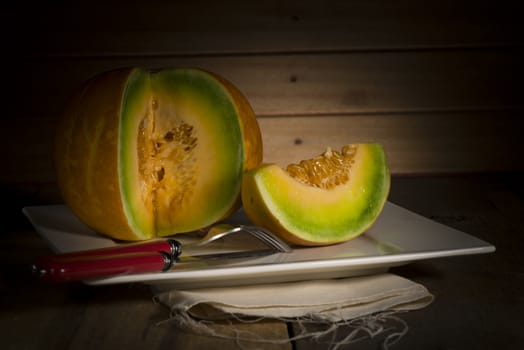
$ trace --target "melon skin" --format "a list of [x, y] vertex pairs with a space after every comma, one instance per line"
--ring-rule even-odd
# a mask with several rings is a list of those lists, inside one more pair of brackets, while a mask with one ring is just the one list
[[244, 175], [242, 186], [242, 197], [244, 209], [249, 219], [256, 224], [267, 228], [290, 243], [305, 246], [320, 246], [344, 242], [354, 238], [365, 232], [376, 221], [384, 206], [390, 191], [390, 174], [384, 149], [381, 144], [359, 144], [350, 173], [348, 182], [332, 189], [323, 189], [303, 184], [292, 177], [282, 168], [274, 164], [263, 164], [251, 170]]
[[225, 79], [211, 72], [193, 68], [172, 68], [152, 72], [139, 68], [129, 68], [102, 73], [86, 83], [71, 100], [57, 129], [55, 141], [55, 158], [57, 181], [65, 202], [80, 220], [101, 234], [120, 240], [143, 240], [195, 230], [212, 224], [230, 214], [240, 206], [241, 179], [243, 172], [260, 164], [262, 159], [262, 143], [259, 126], [251, 106], [238, 89]]
[[[108, 232], [118, 239], [124, 239], [131, 233], [123, 208], [118, 171], [118, 134], [122, 95], [131, 71], [126, 69], [104, 73], [89, 81], [74, 95], [58, 125], [55, 140], [54, 154], [57, 182], [64, 200], [73, 213], [84, 223], [99, 232]], [[152, 235], [144, 233], [144, 238], [148, 238]]]

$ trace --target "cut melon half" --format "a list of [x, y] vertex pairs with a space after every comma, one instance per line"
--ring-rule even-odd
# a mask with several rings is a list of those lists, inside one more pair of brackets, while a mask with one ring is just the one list
[[251, 170], [244, 176], [242, 188], [242, 198], [245, 212], [254, 223], [268, 228], [289, 242], [301, 245], [325, 245], [347, 241], [361, 234], [372, 225], [380, 213], [388, 197], [390, 185], [390, 176], [384, 149], [380, 144], [354, 144], [345, 146], [339, 153], [329, 149], [321, 156], [288, 166], [286, 170], [274, 164], [265, 164]]
[[233, 85], [215, 74], [197, 69], [168, 69], [151, 72], [139, 68], [109, 72], [96, 78], [87, 85], [70, 107], [58, 132], [55, 150], [58, 179], [66, 202], [80, 219], [99, 232], [118, 239], [141, 240], [195, 230], [211, 224], [226, 216], [238, 207], [243, 172], [261, 162], [262, 150], [260, 131], [254, 114], [247, 101]]

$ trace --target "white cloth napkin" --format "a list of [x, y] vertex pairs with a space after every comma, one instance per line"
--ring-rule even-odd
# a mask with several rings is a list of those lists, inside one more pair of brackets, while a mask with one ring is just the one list
[[335, 322], [352, 319], [379, 312], [392, 310], [401, 311], [420, 309], [430, 304], [434, 298], [424, 286], [396, 275], [388, 273], [375, 275], [340, 279], [318, 280], [297, 282], [188, 290], [173, 290], [156, 293], [155, 299], [170, 309], [173, 315], [186, 313], [197, 319], [221, 319], [234, 315], [270, 318], [303, 318], [329, 320]]
[[[241, 342], [270, 343], [277, 344], [307, 338], [330, 345], [332, 349], [368, 338], [384, 334], [382, 348], [387, 349], [401, 339], [409, 330], [407, 323], [397, 316], [397, 312], [421, 309], [433, 302], [433, 295], [422, 285], [390, 273], [376, 275], [339, 279], [317, 280], [297, 282], [188, 290], [168, 290], [155, 293], [155, 300], [167, 306], [171, 311], [169, 321], [173, 321], [182, 328], [196, 333], [235, 340], [239, 346]], [[265, 339], [254, 333], [241, 331], [234, 322], [251, 323], [263, 319], [277, 319], [288, 322], [293, 322], [299, 326], [299, 331], [291, 338], [287, 337], [280, 339]], [[321, 330], [308, 328], [310, 324], [321, 326]], [[344, 334], [341, 340], [335, 337], [340, 333]], [[345, 327], [343, 332], [338, 332], [341, 327]]]
[[[343, 341], [346, 345], [356, 340], [358, 332], [372, 337], [392, 329], [385, 324], [392, 320], [401, 326], [401, 330], [397, 330], [385, 338], [383, 347], [387, 349], [387, 343], [395, 344], [408, 330], [408, 325], [394, 314], [398, 312], [421, 309], [433, 302], [433, 295], [422, 285], [390, 273], [376, 275], [338, 279], [318, 280], [298, 282], [187, 290], [172, 290], [155, 293], [155, 300], [171, 309], [170, 318], [183, 328], [199, 333], [232, 339], [228, 335], [217, 330], [214, 321], [221, 320], [230, 320], [252, 322], [257, 319], [276, 319], [301, 323], [321, 323], [327, 327], [325, 331], [311, 333], [302, 326], [302, 333], [296, 336], [294, 340], [308, 337], [317, 338], [336, 331], [340, 325], [349, 326], [353, 329]], [[278, 343], [290, 339], [255, 339], [251, 337], [248, 341], [256, 341]], [[234, 338], [238, 341], [247, 339], [240, 339], [238, 333]], [[229, 330], [235, 324], [229, 323]]]
[[[371, 338], [386, 333], [382, 345], [384, 349], [397, 342], [408, 330], [408, 325], [394, 314], [399, 312], [420, 309], [430, 304], [433, 300], [433, 296], [424, 286], [394, 274], [385, 273], [375, 275], [347, 278], [229, 287], [186, 290], [172, 290], [156, 292], [154, 299], [171, 310], [169, 321], [173, 321], [182, 328], [196, 333], [224, 338], [233, 339], [239, 344], [243, 341], [261, 343], [286, 343], [292, 340], [310, 338], [316, 341], [327, 338], [332, 339], [328, 342], [335, 350], [340, 346], [353, 343], [367, 337]], [[298, 323], [300, 331], [293, 338], [273, 339], [264, 339], [255, 334], [239, 331], [233, 322], [250, 322], [264, 319], [275, 319]], [[349, 327], [343, 333], [343, 339], [333, 340], [339, 327]], [[311, 331], [304, 324], [322, 324], [325, 329]], [[222, 324], [227, 319], [228, 323]]]

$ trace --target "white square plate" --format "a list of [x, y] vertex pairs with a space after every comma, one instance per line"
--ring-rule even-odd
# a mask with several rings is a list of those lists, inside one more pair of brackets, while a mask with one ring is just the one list
[[[322, 247], [297, 247], [290, 253], [277, 253], [260, 257], [188, 263], [175, 263], [171, 269], [165, 272], [115, 276], [89, 280], [84, 282], [91, 285], [139, 282], [154, 285], [159, 289], [179, 288], [183, 289], [213, 286], [224, 286], [261, 283], [270, 283], [355, 276], [383, 272], [394, 266], [398, 266], [419, 260], [473, 254], [489, 253], [495, 251], [494, 246], [473, 236], [433, 221], [392, 203], [388, 202], [374, 225], [361, 236], [341, 244]], [[62, 205], [25, 207], [23, 211], [37, 231], [56, 253], [99, 248], [122, 244], [98, 234], [81, 223], [66, 206]], [[204, 249], [200, 249], [199, 253], [217, 252], [250, 249], [257, 249], [257, 243], [242, 234], [208, 246]], [[244, 213], [240, 211], [226, 221], [249, 223]], [[188, 239], [187, 235], [176, 235], [174, 239]]]

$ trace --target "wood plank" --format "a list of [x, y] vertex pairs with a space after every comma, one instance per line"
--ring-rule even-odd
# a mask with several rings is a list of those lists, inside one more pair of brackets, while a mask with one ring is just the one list
[[[263, 128], [266, 160], [284, 164], [311, 157], [329, 145], [333, 147], [350, 142], [377, 140], [384, 143], [390, 155], [393, 174], [411, 173], [513, 170], [522, 168], [518, 155], [522, 148], [520, 116], [524, 107], [517, 85], [522, 79], [521, 52], [513, 49], [500, 50], [483, 50], [420, 52], [374, 52], [351, 54], [188, 57], [168, 58], [58, 60], [27, 62], [29, 69], [12, 70], [13, 95], [3, 116], [0, 143], [5, 162], [0, 178], [5, 183], [52, 183], [54, 179], [51, 151], [55, 123], [68, 97], [78, 85], [98, 72], [127, 65], [151, 67], [176, 66], [198, 66], [215, 71], [229, 79], [243, 91], [253, 106]], [[294, 146], [295, 138], [302, 138], [302, 145]]]
[[[324, 151], [327, 145], [335, 149], [348, 143], [367, 142], [380, 142], [384, 144], [393, 175], [518, 170], [523, 170], [521, 156], [524, 152], [524, 144], [521, 136], [524, 125], [520, 112], [510, 111], [472, 112], [354, 115], [299, 116], [291, 117], [265, 117], [259, 118], [264, 144], [264, 160], [284, 166], [291, 163], [310, 158]], [[18, 190], [35, 193], [53, 200], [57, 198], [55, 190], [35, 188], [32, 184], [52, 184], [55, 180], [52, 156], [52, 139], [54, 132], [54, 121], [49, 119], [36, 119], [31, 121], [32, 128], [27, 128], [27, 120], [12, 122], [2, 132], [0, 148], [9, 153], [9, 157], [5, 158], [0, 180], [4, 184], [23, 186]], [[16, 135], [16, 143], [7, 143], [11, 135]], [[25, 146], [17, 148], [17, 143]]]
[[520, 113], [492, 112], [474, 112], [470, 113], [431, 113], [376, 115], [327, 116], [275, 118], [260, 118], [264, 147], [264, 161], [277, 163], [282, 166], [315, 156], [324, 151], [327, 146], [337, 149], [348, 143], [371, 142], [381, 142], [385, 147], [393, 174], [407, 174], [450, 173], [524, 169], [519, 159], [524, 149], [521, 135], [524, 125]]
[[[5, 161], [1, 181], [20, 184], [54, 182], [50, 152], [55, 124], [68, 96], [83, 81], [102, 71], [124, 66], [142, 66], [152, 68], [171, 66], [197, 66], [222, 74], [240, 88], [250, 100], [263, 126], [267, 160], [284, 164], [316, 154], [328, 144], [335, 146], [351, 140], [374, 139], [385, 143], [391, 155], [393, 173], [416, 173], [521, 169], [514, 150], [523, 149], [517, 133], [523, 126], [517, 117], [524, 108], [518, 85], [522, 79], [522, 50], [513, 43], [513, 3], [493, 9], [488, 5], [476, 2], [474, 12], [469, 1], [456, 5], [446, 2], [423, 4], [407, 1], [395, 5], [372, 2], [337, 2], [331, 7], [319, 8], [308, 2], [301, 6], [278, 2], [240, 6], [223, 17], [217, 16], [218, 8], [186, 4], [176, 10], [162, 7], [171, 5], [153, 3], [149, 8], [126, 6], [126, 16], [120, 14], [117, 6], [110, 3], [103, 13], [93, 5], [84, 3], [77, 9], [68, 5], [59, 9], [49, 8], [50, 17], [42, 16], [38, 5], [25, 18], [37, 32], [55, 38], [55, 33], [71, 33], [74, 46], [63, 45], [59, 35], [56, 42], [63, 52], [50, 50], [49, 54], [24, 56], [25, 52], [16, 51], [9, 57], [15, 65], [7, 73], [12, 86], [8, 94], [0, 143]], [[495, 38], [492, 43], [472, 44], [452, 40], [451, 31], [470, 26], [473, 33], [483, 30], [493, 34], [496, 24], [508, 35]], [[396, 46], [368, 35], [360, 36], [370, 30], [402, 39], [407, 32], [424, 39], [417, 44], [403, 42]], [[186, 47], [172, 49], [159, 45], [158, 51], [132, 45], [158, 45], [147, 39], [160, 33], [160, 39]], [[441, 28], [447, 45], [427, 44]], [[325, 47], [315, 46], [335, 31], [342, 34]], [[263, 36], [274, 48], [262, 45], [260, 51], [242, 45], [258, 45], [258, 38]], [[286, 36], [304, 35], [302, 44], [293, 47]], [[198, 10], [201, 15], [195, 22], [186, 16]], [[361, 44], [345, 36], [348, 33], [362, 39]], [[403, 23], [407, 23], [400, 32], [392, 30]], [[226, 39], [239, 34], [238, 43]], [[74, 37], [88, 31], [92, 37]], [[500, 120], [489, 120], [491, 115], [504, 117]], [[458, 39], [468, 30], [457, 30]], [[292, 144], [291, 153], [280, 153]], [[201, 47], [191, 45], [203, 38]], [[469, 124], [474, 125], [475, 133], [469, 133]], [[25, 45], [28, 38], [20, 37], [19, 42]], [[489, 146], [484, 140], [493, 140], [494, 147]], [[88, 51], [76, 51], [74, 44]], [[302, 137], [302, 146], [293, 144]], [[279, 51], [279, 45], [285, 45], [286, 51]], [[432, 124], [436, 125], [437, 134], [432, 132]], [[421, 24], [421, 32], [412, 30]], [[129, 33], [140, 35], [132, 40]], [[292, 130], [285, 136], [281, 130]], [[484, 116], [476, 120], [477, 112]], [[454, 114], [458, 115], [455, 127]]]
[[[399, 344], [399, 348], [469, 348], [473, 343], [475, 348], [492, 349], [503, 339], [506, 347], [518, 347], [523, 338], [521, 316], [524, 309], [524, 304], [512, 300], [519, 300], [524, 292], [524, 258], [521, 253], [524, 246], [524, 232], [508, 214], [502, 203], [494, 203], [493, 194], [501, 195], [500, 199], [522, 193], [523, 173], [493, 176], [472, 176], [459, 178], [399, 179], [393, 183], [392, 197], [396, 202], [440, 222], [471, 234], [495, 245], [497, 251], [492, 254], [434, 261], [405, 268], [397, 272], [408, 278], [415, 278], [436, 295], [435, 303], [422, 313], [409, 313], [405, 319], [410, 326], [409, 336]], [[509, 203], [509, 210], [524, 210], [523, 202], [515, 200]], [[438, 284], [434, 278], [447, 281], [447, 287]], [[518, 185], [512, 188], [508, 185], [516, 179]], [[435, 324], [441, 324], [437, 332], [433, 333]], [[498, 302], [500, 291], [504, 291], [504, 297]]]
[[520, 229], [524, 231], [524, 219], [522, 215], [524, 211], [524, 200], [515, 193], [509, 191], [506, 189], [502, 191], [494, 191], [489, 194], [489, 200], [505, 219], [513, 224]]
[[521, 4], [517, 1], [506, 1], [502, 4], [485, 1], [419, 1], [405, 0], [392, 2], [380, 0], [364, 1], [319, 1], [310, 0], [247, 2], [238, 1], [212, 1], [182, 2], [149, 1], [146, 6], [117, 1], [105, 2], [103, 8], [88, 1], [77, 1], [73, 4], [63, 3], [52, 4], [12, 5], [10, 17], [15, 18], [27, 28], [28, 35], [22, 41], [33, 42], [35, 52], [45, 56], [89, 56], [172, 55], [203, 53], [252, 53], [342, 50], [364, 50], [441, 47], [519, 45], [522, 40]]
[[[197, 57], [106, 59], [87, 59], [29, 62], [30, 69], [16, 71], [16, 80], [20, 82], [16, 114], [21, 116], [52, 117], [62, 109], [67, 97], [82, 82], [103, 71], [126, 66], [140, 66], [150, 68], [195, 66], [213, 71], [232, 81], [248, 98], [258, 116], [318, 114], [347, 114], [422, 111], [439, 111], [522, 107], [523, 103], [518, 84], [524, 77], [521, 63], [524, 57], [522, 51], [513, 49], [498, 50], [433, 51], [427, 52], [372, 52], [356, 54], [346, 53], [337, 54]], [[41, 93], [52, 90], [52, 94]]]
[[[245, 346], [253, 346], [258, 343], [238, 340], [234, 330], [248, 334], [254, 334], [261, 339], [288, 339], [287, 327], [285, 322], [271, 321], [243, 324], [233, 322], [227, 326], [214, 325], [209, 328], [224, 337], [213, 337], [200, 334], [197, 329], [185, 329], [177, 327], [175, 322], [164, 322], [168, 317], [167, 309], [153, 303], [150, 293], [141, 286], [131, 286], [125, 287], [109, 287], [104, 290], [90, 290], [91, 297], [87, 308], [81, 317], [83, 321], [81, 326], [72, 337], [70, 344], [70, 349], [83, 348], [110, 349], [120, 348], [141, 350], [145, 348], [154, 349], [174, 348], [179, 349], [210, 349], [214, 348], [235, 349], [239, 343]], [[276, 350], [291, 350], [291, 343], [281, 344], [264, 344], [264, 348]], [[121, 298], [125, 299], [126, 303], [120, 302]], [[133, 290], [139, 288], [138, 292]]]

